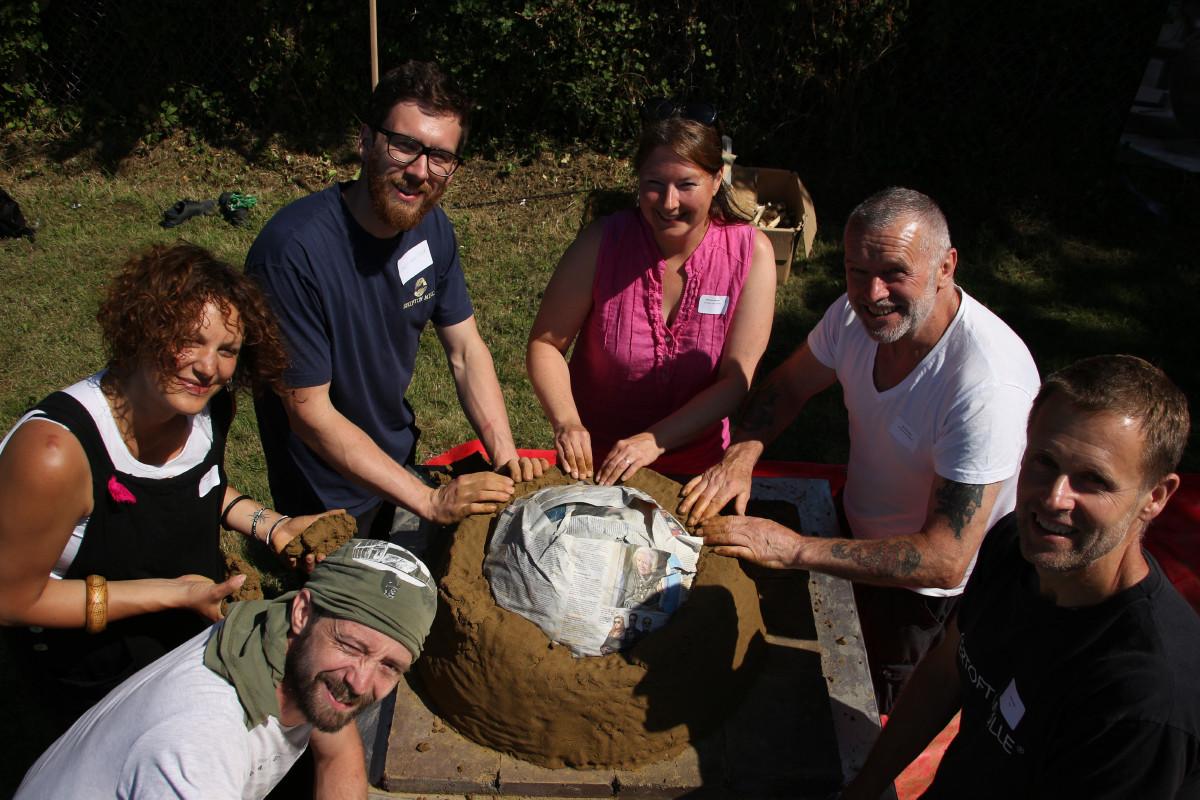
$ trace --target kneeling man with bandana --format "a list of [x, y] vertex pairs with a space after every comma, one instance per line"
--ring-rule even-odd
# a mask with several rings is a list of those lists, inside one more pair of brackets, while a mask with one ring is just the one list
[[31, 767], [15, 798], [263, 798], [308, 747], [312, 747], [316, 768], [316, 798], [366, 797], [365, 759], [353, 718], [390, 692], [420, 653], [436, 609], [436, 587], [425, 565], [404, 548], [381, 541], [353, 540], [317, 565], [305, 588], [270, 601], [233, 603], [227, 618], [126, 680], [80, 719]]

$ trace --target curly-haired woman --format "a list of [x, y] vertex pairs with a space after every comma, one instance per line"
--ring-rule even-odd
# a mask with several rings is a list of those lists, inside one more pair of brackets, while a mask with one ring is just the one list
[[0, 446], [0, 623], [6, 627], [9, 646], [64, 722], [73, 719], [126, 677], [221, 618], [220, 604], [245, 578], [223, 579], [219, 524], [267, 543], [277, 553], [314, 518], [285, 518], [229, 487], [223, 466], [226, 436], [234, 413], [234, 387], [279, 389], [287, 358], [278, 329], [257, 286], [234, 268], [193, 244], [157, 247], [128, 261], [110, 285], [97, 315], [110, 359], [104, 370], [48, 397], [20, 420]]

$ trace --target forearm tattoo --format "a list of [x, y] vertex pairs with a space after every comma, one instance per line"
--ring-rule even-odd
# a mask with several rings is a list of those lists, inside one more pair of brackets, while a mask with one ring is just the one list
[[957, 539], [961, 539], [964, 530], [981, 508], [984, 494], [984, 485], [965, 484], [947, 480], [935, 492], [935, 512], [947, 517]]
[[773, 409], [780, 395], [779, 390], [769, 383], [761, 387], [754, 395], [751, 402], [739, 423], [740, 428], [748, 432], [757, 432], [769, 427], [774, 424]]
[[831, 553], [835, 558], [851, 561], [878, 577], [903, 577], [911, 574], [920, 566], [921, 556], [918, 550], [909, 542], [897, 542], [886, 540], [869, 541], [839, 540], [832, 545]]

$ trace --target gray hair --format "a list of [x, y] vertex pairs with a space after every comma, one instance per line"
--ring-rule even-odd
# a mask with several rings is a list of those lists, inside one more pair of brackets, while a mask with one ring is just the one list
[[922, 254], [933, 252], [938, 259], [952, 248], [952, 244], [946, 219], [940, 207], [928, 196], [915, 190], [899, 187], [890, 187], [873, 195], [858, 205], [850, 214], [844, 230], [844, 237], [854, 226], [871, 233], [884, 230], [901, 220], [916, 220], [923, 233], [920, 250]]

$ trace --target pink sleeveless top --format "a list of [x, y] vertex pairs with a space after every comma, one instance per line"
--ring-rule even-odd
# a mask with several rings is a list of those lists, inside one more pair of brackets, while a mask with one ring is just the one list
[[[686, 404], [691, 398], [715, 382], [724, 345], [753, 256], [755, 230], [747, 224], [713, 221], [698, 248], [685, 264], [686, 279], [679, 311], [668, 329], [663, 309], [663, 277], [665, 266], [649, 226], [638, 209], [620, 212], [606, 219], [592, 290], [592, 307], [580, 331], [570, 363], [573, 396], [582, 422], [591, 435], [594, 462], [597, 468], [617, 440], [639, 433]], [[697, 474], [718, 460], [730, 441], [727, 417], [715, 423], [691, 441], [664, 453], [652, 466], [657, 471], [670, 474]]]

